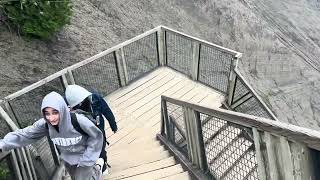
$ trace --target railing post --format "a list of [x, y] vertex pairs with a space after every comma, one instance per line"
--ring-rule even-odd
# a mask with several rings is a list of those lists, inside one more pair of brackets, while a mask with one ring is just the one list
[[284, 179], [286, 180], [290, 180], [294, 179], [293, 172], [293, 167], [292, 158], [290, 147], [288, 142], [286, 138], [282, 136], [280, 138], [280, 153], [282, 158], [281, 165], [282, 163], [282, 168], [281, 168], [284, 175]]
[[258, 174], [259, 180], [267, 180], [265, 168], [265, 162], [263, 158], [263, 152], [261, 151], [261, 147], [260, 140], [261, 138], [259, 133], [257, 129], [256, 128], [252, 128], [253, 135], [255, 147], [256, 156], [257, 158], [258, 170]]
[[236, 72], [235, 74], [234, 70], [237, 66], [238, 63], [238, 59], [243, 55], [240, 53], [235, 56], [234, 57], [231, 63], [229, 78], [228, 86], [227, 91], [228, 94], [227, 95], [228, 98], [227, 101], [228, 106], [231, 106], [232, 102], [232, 99], [234, 95], [234, 91], [236, 80]]
[[193, 58], [192, 65], [192, 79], [194, 80], [198, 80], [199, 68], [200, 51], [200, 43], [195, 41], [193, 41], [192, 43], [193, 51], [192, 49], [193, 53], [192, 51]]
[[123, 66], [125, 81], [127, 85], [129, 81], [129, 80], [127, 68], [126, 59], [125, 59], [123, 47], [120, 48], [122, 62]]
[[121, 88], [122, 87], [126, 85], [126, 79], [124, 71], [123, 63], [121, 63], [122, 55], [121, 55], [122, 53], [120, 49], [119, 49], [115, 51], [114, 50], [116, 61], [116, 62], [118, 70]]
[[76, 85], [75, 80], [73, 74], [71, 70], [67, 70], [70, 82], [70, 84], [74, 85], [75, 83]]
[[22, 177], [19, 165], [18, 164], [18, 160], [16, 154], [14, 150], [11, 150], [10, 157], [11, 162], [13, 162], [13, 166], [16, 178], [18, 178], [18, 180], [22, 180]]
[[157, 31], [157, 38], [158, 54], [159, 62], [160, 66], [162, 66], [166, 65], [166, 50], [165, 35], [165, 31], [161, 26]]
[[183, 116], [185, 127], [186, 137], [188, 152], [188, 158], [193, 164], [195, 160], [194, 154], [192, 143], [192, 134], [191, 134], [192, 132], [190, 128], [190, 126], [191, 126], [189, 122], [190, 122], [189, 119], [190, 119], [190, 115], [189, 111], [187, 107], [183, 107]]
[[278, 180], [279, 178], [279, 173], [277, 167], [276, 157], [276, 153], [274, 152], [275, 148], [275, 142], [273, 136], [268, 132], [264, 132], [265, 136], [266, 147], [267, 153], [268, 164], [269, 174], [270, 179], [274, 180]]
[[68, 82], [67, 79], [66, 74], [62, 74], [62, 77], [61, 75], [62, 82], [65, 88], [68, 86]]
[[200, 117], [200, 113], [191, 109], [190, 110], [192, 123], [192, 127], [194, 134], [194, 138], [195, 146], [198, 158], [198, 167], [204, 172], [206, 172], [208, 170], [208, 166], [206, 157], [205, 152], [205, 148], [203, 138], [202, 127]]

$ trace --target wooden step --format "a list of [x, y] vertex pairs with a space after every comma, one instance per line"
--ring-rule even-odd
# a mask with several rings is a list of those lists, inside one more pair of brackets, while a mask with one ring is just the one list
[[176, 165], [172, 166], [157, 170], [158, 171], [153, 171], [146, 173], [130, 177], [126, 178], [123, 179], [125, 180], [154, 180], [167, 177], [172, 175], [179, 174], [183, 172], [185, 172], [184, 171], [181, 165], [177, 164], [179, 165]]
[[[138, 157], [136, 154], [132, 154], [131, 158], [129, 159], [118, 159], [107, 161], [111, 163], [112, 168], [111, 168], [113, 172], [114, 172], [130, 168], [142, 165], [143, 164], [145, 164], [154, 162], [171, 157], [168, 151], [163, 151], [163, 152], [156, 154], [150, 154], [145, 156], [142, 154], [141, 153]], [[134, 157], [136, 158], [133, 158]]]
[[[140, 158], [142, 156], [156, 155], [166, 151], [162, 145], [161, 147], [157, 148], [150, 149], [144, 150], [135, 150], [125, 151], [121, 153], [117, 154], [115, 154], [108, 156], [108, 160], [113, 161], [119, 160], [122, 159], [129, 159], [134, 160], [132, 159]], [[134, 156], [132, 155], [135, 154]]]
[[130, 168], [122, 171], [116, 172], [115, 173], [111, 167], [110, 173], [109, 175], [104, 177], [105, 178], [109, 180], [116, 179], [125, 178], [133, 176], [135, 176], [153, 171], [154, 171], [167, 167], [174, 166], [176, 163], [174, 158], [173, 157], [169, 157], [169, 158], [164, 159], [150, 163], [141, 165], [136, 167]]
[[192, 179], [188, 172], [184, 172], [170, 176], [159, 179], [160, 180], [192, 180]]

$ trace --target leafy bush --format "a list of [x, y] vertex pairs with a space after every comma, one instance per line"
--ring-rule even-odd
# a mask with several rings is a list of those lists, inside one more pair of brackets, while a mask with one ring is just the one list
[[56, 32], [62, 28], [65, 24], [69, 24], [71, 17], [72, 13], [72, 9], [70, 0], [3, 0], [0, 4], [2, 7], [4, 13], [7, 17], [10, 22], [18, 28], [18, 30], [24, 34], [39, 37], [45, 39], [49, 38]]

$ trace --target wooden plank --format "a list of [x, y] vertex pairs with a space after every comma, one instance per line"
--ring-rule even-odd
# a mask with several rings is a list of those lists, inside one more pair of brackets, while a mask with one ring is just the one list
[[293, 174], [293, 163], [291, 157], [292, 157], [290, 147], [288, 142], [286, 138], [284, 137], [280, 137], [280, 147], [282, 163], [283, 172], [285, 180], [292, 180], [294, 179]]
[[121, 87], [125, 86], [126, 84], [125, 76], [124, 74], [124, 70], [123, 63], [121, 63], [121, 54], [120, 50], [116, 50], [114, 53], [114, 54], [116, 61], [117, 66], [115, 66], [119, 69], [117, 71], [118, 73]]
[[171, 87], [182, 80], [180, 80], [175, 78], [171, 76], [166, 76], [165, 78], [157, 82], [151, 86], [142, 91], [138, 94], [132, 96], [128, 99], [118, 104], [118, 108], [129, 108], [129, 106], [133, 106], [133, 108], [135, 104], [139, 102], [139, 103], [148, 97], [150, 97], [161, 96], [157, 94], [160, 92], [161, 93], [165, 91], [170, 87]]
[[127, 68], [126, 59], [125, 59], [123, 47], [120, 48], [121, 61], [123, 66], [122, 65], [124, 75], [125, 83], [126, 84], [130, 83], [129, 82], [129, 80]]
[[184, 172], [181, 165], [175, 165], [166, 168], [160, 169], [156, 171], [153, 171], [143, 174], [126, 178], [128, 180], [143, 180], [141, 179], [149, 180], [163, 178], [171, 175], [178, 174]]
[[158, 180], [192, 180], [192, 179], [188, 172], [184, 172], [170, 176], [165, 177]]
[[192, 45], [192, 68], [191, 66], [192, 72], [192, 79], [196, 81], [198, 80], [199, 63], [200, 55], [199, 57], [200, 51], [200, 43], [198, 42], [194, 42], [193, 40]]
[[135, 167], [118, 172], [113, 172], [111, 168], [111, 172], [112, 172], [110, 175], [103, 177], [109, 180], [116, 179], [121, 179], [138, 175], [165, 168], [171, 166], [175, 165], [176, 163], [173, 157], [169, 157], [169, 158], [147, 164], [145, 164]]
[[138, 159], [133, 160], [129, 159], [128, 159], [121, 161], [112, 161], [112, 168], [111, 168], [113, 172], [115, 172], [127, 169], [138, 166], [144, 164], [146, 164], [154, 162], [165, 159], [170, 157], [169, 153], [166, 151], [163, 152], [155, 155], [155, 154], [150, 155], [146, 156], [142, 156]]
[[211, 108], [200, 106], [196, 104], [191, 103], [182, 101], [168, 97], [162, 96], [163, 99], [173, 103], [179, 105], [190, 107], [200, 112], [225, 120], [250, 128], [254, 127], [262, 131], [266, 131], [279, 136], [283, 136], [288, 138], [289, 140], [296, 141], [307, 144], [310, 147], [315, 149], [320, 150], [320, 132], [314, 130], [293, 125], [276, 121], [271, 121], [268, 119], [263, 118], [232, 111], [222, 109], [218, 108]]
[[110, 94], [105, 98], [109, 100], [110, 101], [114, 101], [123, 96], [130, 93], [135, 90], [141, 86], [145, 86], [145, 84], [149, 84], [153, 79], [158, 77], [159, 76], [163, 77], [165, 74], [170, 73], [166, 70], [169, 68], [165, 68], [159, 67], [161, 68], [158, 68], [148, 74], [147, 75], [140, 78], [136, 81], [135, 82], [130, 84], [115, 91]]
[[257, 129], [256, 128], [252, 128], [253, 135], [255, 147], [255, 151], [257, 160], [258, 168], [258, 172], [259, 180], [267, 180], [265, 168], [265, 163], [263, 157], [263, 152], [261, 150], [261, 146], [260, 142], [261, 140], [260, 135]]
[[158, 51], [158, 55], [160, 66], [164, 66], [166, 63], [166, 59], [165, 61], [166, 55], [165, 38], [164, 32], [160, 27], [157, 32], [157, 37]]
[[[118, 105], [125, 102], [130, 98], [133, 96], [140, 94], [145, 91], [150, 87], [152, 86], [159, 81], [161, 81], [163, 79], [168, 77], [172, 73], [168, 72], [165, 72], [161, 74], [156, 76], [149, 81], [148, 81], [141, 85], [137, 87], [136, 88], [130, 87], [130, 90], [128, 90], [128, 92], [120, 96], [119, 95], [116, 99], [114, 98], [110, 98], [114, 100], [110, 100], [116, 102], [116, 105]], [[132, 88], [132, 91], [131, 89]]]
[[313, 171], [317, 171], [317, 169], [314, 169], [312, 159], [309, 148], [305, 145], [300, 143], [291, 142], [293, 143], [290, 143], [290, 147], [292, 154], [293, 167], [294, 175], [294, 180], [304, 180], [315, 179]]
[[272, 136], [269, 132], [265, 132], [264, 135], [265, 135], [266, 151], [267, 149], [268, 166], [270, 179], [274, 180], [278, 180], [279, 178], [279, 174], [277, 166], [276, 159], [277, 158], [275, 152], [274, 141]]
[[19, 179], [17, 180], [22, 180], [22, 176], [18, 162], [18, 157], [17, 159], [16, 152], [13, 150], [12, 149], [10, 158], [13, 165], [13, 169], [15, 174], [15, 177]]

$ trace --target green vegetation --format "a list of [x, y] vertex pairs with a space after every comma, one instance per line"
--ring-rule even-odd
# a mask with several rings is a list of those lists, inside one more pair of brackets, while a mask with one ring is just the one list
[[9, 170], [7, 166], [7, 164], [1, 163], [0, 164], [0, 180], [6, 180], [10, 179], [10, 174]]
[[70, 23], [72, 13], [71, 0], [2, 0], [0, 3], [0, 7], [2, 10], [4, 15], [9, 23], [13, 25], [17, 28], [18, 32], [20, 32], [24, 35], [42, 38], [43, 39], [49, 39], [53, 34], [61, 29], [65, 25]]

